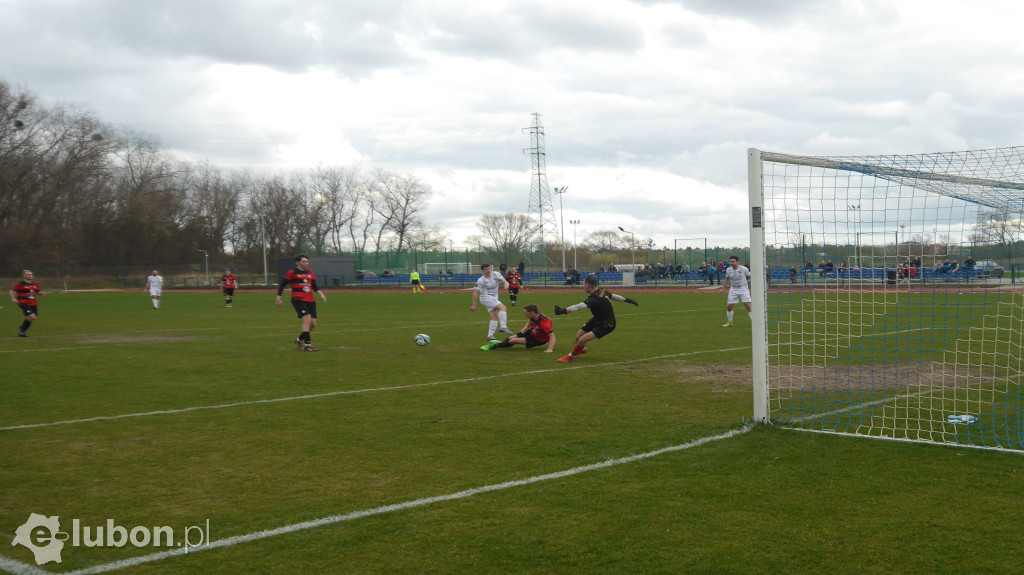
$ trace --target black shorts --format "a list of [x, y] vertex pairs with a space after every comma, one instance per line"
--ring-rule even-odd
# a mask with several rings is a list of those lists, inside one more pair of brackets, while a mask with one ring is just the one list
[[224, 295], [229, 296], [233, 296], [234, 290], [234, 288], [223, 288], [223, 291]]
[[420, 284], [420, 280], [414, 280], [416, 279], [412, 280], [411, 281], [411, 285], [418, 285]]
[[292, 300], [292, 305], [296, 312], [299, 319], [301, 319], [308, 315], [314, 319], [317, 319], [316, 302], [308, 302], [300, 300]]
[[507, 291], [511, 294], [517, 295], [519, 292], [519, 287], [509, 287]]
[[19, 304], [19, 307], [22, 311], [24, 316], [26, 317], [33, 314], [39, 315], [38, 314], [37, 306], [26, 305], [24, 304]]
[[593, 333], [596, 338], [600, 339], [614, 331], [615, 327], [614, 325], [610, 326], [600, 324], [593, 318], [581, 327], [581, 331]]
[[525, 340], [525, 347], [530, 348], [545, 345], [549, 342], [542, 342], [538, 340], [530, 333], [527, 333], [522, 336]]

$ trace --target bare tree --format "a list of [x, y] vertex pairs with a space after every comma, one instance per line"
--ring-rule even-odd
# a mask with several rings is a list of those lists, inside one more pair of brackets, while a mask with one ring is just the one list
[[305, 224], [297, 219], [296, 208], [301, 202], [301, 198], [295, 189], [280, 175], [256, 179], [254, 189], [250, 195], [248, 203], [249, 218], [256, 231], [262, 232], [267, 246], [268, 253], [277, 256], [294, 253], [299, 247], [301, 236], [300, 228]]
[[367, 244], [372, 237], [376, 236], [378, 245], [382, 227], [377, 210], [372, 207], [376, 198], [375, 193], [370, 186], [362, 185], [357, 190], [354, 200], [354, 217], [350, 219], [347, 225], [348, 234], [353, 244], [353, 250], [360, 254], [365, 252]]
[[324, 251], [328, 245], [336, 254], [342, 251], [342, 240], [346, 227], [356, 216], [356, 210], [359, 203], [356, 196], [359, 192], [360, 176], [357, 168], [338, 168], [318, 166], [310, 171], [304, 184], [304, 192], [307, 209], [311, 211], [310, 240], [320, 253]]
[[989, 244], [1006, 245], [1014, 242], [1021, 238], [1024, 233], [1024, 223], [1020, 219], [1008, 217], [1006, 213], [993, 211], [979, 214], [979, 221], [975, 227], [975, 231], [971, 236], [972, 241], [982, 244]]
[[596, 253], [603, 253], [615, 251], [629, 248], [629, 235], [624, 238], [614, 231], [598, 231], [590, 234], [584, 239], [583, 243]]
[[486, 214], [480, 217], [476, 225], [483, 237], [491, 241], [496, 255], [507, 261], [513, 260], [527, 250], [536, 234], [536, 225], [529, 215], [512, 213], [504, 214]]
[[188, 222], [187, 227], [199, 243], [210, 248], [216, 254], [224, 254], [233, 229], [238, 223], [237, 219], [243, 188], [243, 179], [227, 177], [219, 170], [210, 166], [209, 162], [202, 162], [185, 166], [184, 185], [187, 195]]
[[396, 249], [401, 252], [406, 243], [408, 235], [422, 225], [420, 214], [425, 206], [430, 190], [411, 174], [398, 177], [378, 168], [374, 173], [375, 187], [380, 194], [380, 199], [375, 208], [384, 221], [384, 231], [394, 232], [397, 240]]
[[159, 149], [156, 144], [142, 135], [125, 130], [117, 139], [117, 145], [113, 154], [116, 158], [111, 186], [112, 198], [116, 209], [111, 231], [119, 261], [128, 264], [147, 264], [153, 261], [182, 261], [185, 254], [193, 249], [192, 242], [182, 244], [180, 235], [176, 233], [184, 223], [184, 191], [178, 187], [180, 183], [178, 168], [167, 154]]

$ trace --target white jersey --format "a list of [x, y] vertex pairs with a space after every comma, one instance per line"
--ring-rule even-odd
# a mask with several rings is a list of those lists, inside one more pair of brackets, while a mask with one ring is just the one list
[[162, 276], [158, 275], [155, 276], [151, 275], [147, 277], [147, 281], [148, 287], [151, 292], [160, 291], [162, 287], [163, 280]]
[[748, 279], [750, 275], [750, 271], [744, 266], [740, 265], [735, 269], [731, 266], [727, 267], [725, 273], [726, 277], [729, 281], [730, 291], [749, 291], [749, 284]]
[[489, 279], [483, 275], [478, 279], [474, 289], [478, 291], [482, 302], [485, 298], [497, 300], [499, 290], [503, 276], [497, 272], [492, 272]]

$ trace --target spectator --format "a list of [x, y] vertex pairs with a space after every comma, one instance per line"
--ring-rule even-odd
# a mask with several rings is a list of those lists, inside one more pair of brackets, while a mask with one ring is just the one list
[[789, 269], [791, 285], [797, 283], [797, 271], [796, 267], [792, 267]]
[[574, 267], [570, 267], [568, 272], [565, 273], [566, 280], [565, 285], [580, 285], [580, 274]]
[[502, 261], [499, 266], [499, 269], [500, 273], [503, 277], [506, 275], [507, 271], [507, 266], [506, 262]]
[[972, 256], [968, 256], [965, 260], [965, 261], [962, 267], [963, 267], [968, 270], [969, 270], [973, 269], [975, 265], [975, 261]]

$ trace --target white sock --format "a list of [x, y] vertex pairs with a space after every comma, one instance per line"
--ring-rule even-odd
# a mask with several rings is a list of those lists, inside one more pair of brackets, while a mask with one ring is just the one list
[[750, 311], [748, 312], [748, 316], [752, 321], [752, 311]]
[[498, 316], [499, 322], [501, 327], [507, 329], [507, 311], [499, 311]]
[[727, 311], [727, 320], [730, 324], [731, 323], [733, 322], [734, 312], [732, 311]]
[[489, 326], [488, 337], [493, 337], [495, 331], [498, 326], [498, 322], [494, 320], [489, 321]]

